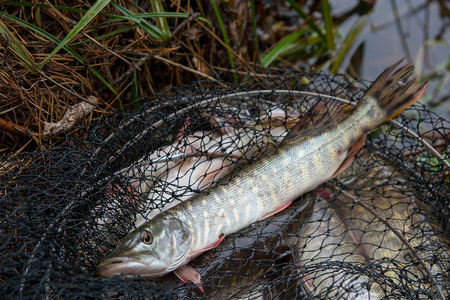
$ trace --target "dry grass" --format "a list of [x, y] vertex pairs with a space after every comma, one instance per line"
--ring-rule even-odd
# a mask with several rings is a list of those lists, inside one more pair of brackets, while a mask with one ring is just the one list
[[[89, 95], [98, 99], [98, 106], [82, 120], [82, 124], [86, 124], [108, 112], [147, 95], [163, 91], [174, 85], [186, 84], [199, 79], [218, 80], [217, 67], [230, 67], [225, 46], [218, 36], [221, 32], [206, 22], [197, 18], [201, 14], [186, 8], [192, 6], [173, 1], [166, 7], [167, 11], [189, 13], [189, 18], [167, 18], [171, 31], [171, 36], [165, 40], [156, 40], [151, 37], [134, 22], [127, 20], [118, 20], [108, 23], [112, 18], [107, 15], [122, 16], [121, 12], [112, 5], [108, 5], [79, 32], [67, 45], [82, 58], [83, 63], [62, 48], [41, 70], [33, 69], [29, 70], [14, 50], [14, 41], [6, 34], [1, 34], [0, 71], [0, 108], [1, 152], [17, 152], [59, 145], [65, 142], [57, 137], [47, 137], [43, 135], [45, 122], [58, 122], [71, 106], [86, 100]], [[12, 5], [2, 5], [1, 10], [6, 13], [36, 26], [61, 40], [65, 37], [84, 14], [55, 8], [54, 6], [63, 6], [88, 10], [91, 4], [86, 1], [55, 1], [42, 1], [47, 7]], [[25, 47], [33, 61], [38, 65], [58, 46], [32, 29], [8, 18], [2, 18], [3, 22], [19, 43]], [[242, 32], [232, 31], [236, 34], [229, 37], [236, 46], [236, 50], [231, 51], [239, 68], [243, 70], [252, 70], [252, 60], [247, 45], [252, 43], [251, 23], [242, 27]], [[131, 1], [117, 1], [116, 3], [135, 13], [152, 11], [149, 2], [138, 7]], [[237, 23], [243, 16], [235, 12], [221, 12], [229, 18], [235, 17]], [[92, 72], [92, 68], [112, 86], [108, 89], [102, 80]], [[213, 14], [210, 23], [215, 23]], [[205, 2], [202, 9], [211, 9], [205, 6]], [[234, 43], [239, 38], [240, 44]]]
[[[145, 100], [140, 98], [201, 79], [213, 80], [224, 79], [219, 74], [225, 70], [235, 69], [242, 73], [263, 71], [256, 67], [265, 52], [267, 61], [279, 60], [277, 52], [271, 51], [276, 43], [289, 34], [300, 31], [304, 33], [304, 42], [318, 33], [320, 21], [308, 17], [304, 20], [287, 8], [285, 2], [279, 1], [269, 3], [239, 0], [213, 4], [211, 0], [182, 1], [174, 0], [166, 1], [156, 0], [135, 2], [128, 0], [106, 1], [69, 0], [15, 1], [0, 1], [0, 134], [1, 138], [0, 153], [9, 153], [42, 149], [65, 144], [65, 137], [44, 134], [45, 123], [58, 123], [70, 109], [94, 97], [95, 109], [80, 112], [75, 119], [80, 124], [85, 125], [115, 109], [121, 109], [132, 102], [137, 107]], [[298, 68], [311, 54], [302, 39], [292, 44], [300, 49], [295, 60], [282, 61], [281, 65]], [[322, 46], [327, 43], [323, 34], [323, 38], [313, 38], [319, 53], [327, 52]], [[309, 4], [307, 11], [321, 11], [320, 0], [316, 0]], [[236, 75], [228, 75], [225, 79], [232, 82], [238, 80]], [[94, 14], [88, 14], [96, 5], [101, 7]], [[78, 134], [76, 129], [68, 129], [68, 135]], [[280, 46], [292, 49], [285, 40]], [[156, 17], [148, 12], [164, 13]], [[331, 37], [327, 32], [328, 42]]]

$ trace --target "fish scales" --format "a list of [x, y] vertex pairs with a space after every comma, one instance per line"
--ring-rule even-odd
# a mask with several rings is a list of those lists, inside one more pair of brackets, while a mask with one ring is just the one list
[[286, 207], [296, 198], [329, 180], [352, 162], [354, 155], [364, 143], [366, 133], [391, 119], [420, 98], [426, 88], [426, 83], [408, 90], [412, 82], [404, 80], [412, 74], [413, 66], [404, 66], [392, 74], [401, 61], [384, 71], [357, 104], [352, 113], [347, 117], [336, 102], [329, 104], [319, 100], [310, 110], [292, 129], [274, 154], [244, 169], [226, 184], [217, 187], [208, 194], [194, 197], [168, 210], [145, 223], [124, 238], [114, 251], [96, 266], [98, 274], [107, 277], [123, 274], [135, 274], [153, 277], [158, 277], [175, 270], [175, 274], [184, 281], [190, 280], [195, 283], [200, 284], [200, 274], [186, 264], [193, 258], [201, 253], [218, 245], [225, 235], [236, 232], [256, 221], [263, 219]]
[[[188, 222], [193, 225], [190, 229], [194, 234], [194, 242], [193, 247], [194, 251], [199, 250], [206, 246], [215, 242], [220, 236], [241, 230], [249, 224], [261, 219], [265, 215], [271, 213], [274, 209], [280, 207], [289, 200], [293, 200], [298, 195], [308, 192], [317, 186], [316, 182], [324, 179], [328, 180], [340, 164], [340, 159], [336, 159], [337, 151], [332, 151], [328, 149], [344, 149], [349, 141], [331, 138], [334, 134], [332, 129], [330, 133], [316, 141], [306, 138], [304, 143], [280, 149], [280, 155], [272, 156], [250, 167], [229, 183], [213, 191], [209, 194], [182, 203], [168, 213], [184, 222]], [[316, 157], [320, 157], [321, 164], [307, 164], [307, 169], [297, 166], [294, 162], [304, 160], [312, 159]], [[252, 215], [247, 217], [246, 212], [248, 207], [252, 208]], [[270, 182], [263, 179], [269, 173], [272, 179]], [[233, 201], [237, 204], [231, 208], [229, 203]], [[237, 196], [240, 201], [234, 201]], [[347, 154], [342, 152], [341, 157]]]

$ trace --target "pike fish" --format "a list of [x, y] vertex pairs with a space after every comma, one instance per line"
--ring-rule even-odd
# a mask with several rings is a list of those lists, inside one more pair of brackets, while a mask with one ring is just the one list
[[[217, 183], [219, 179], [245, 165], [246, 162], [271, 153], [291, 128], [295, 125], [298, 115], [293, 114], [292, 108], [281, 109], [269, 102], [266, 106], [260, 104], [259, 109], [250, 116], [248, 112], [243, 113], [227, 114], [233, 107], [222, 104], [220, 110], [214, 114], [210, 112], [199, 113], [207, 121], [213, 129], [196, 130], [193, 134], [188, 134], [193, 124], [188, 116], [172, 144], [158, 149], [128, 166], [114, 173], [116, 180], [104, 186], [104, 200], [91, 211], [92, 218], [85, 223], [86, 229], [79, 234], [88, 237], [85, 245], [103, 252], [107, 244], [116, 244], [117, 237], [133, 230], [158, 214], [190, 198], [199, 192], [206, 192]], [[106, 238], [88, 233], [93, 229], [108, 232], [112, 229], [117, 233]], [[133, 222], [126, 222], [125, 220], [136, 220]]]
[[230, 179], [226, 184], [217, 186], [208, 194], [200, 194], [160, 214], [142, 225], [123, 239], [114, 251], [100, 262], [97, 267], [97, 274], [108, 278], [117, 275], [139, 275], [156, 278], [173, 271], [183, 281], [191, 281], [200, 285], [200, 274], [186, 263], [200, 254], [219, 245], [225, 236], [238, 231], [257, 221], [262, 220], [288, 207], [294, 199], [336, 176], [352, 163], [355, 155], [364, 143], [367, 133], [393, 118], [420, 98], [426, 89], [427, 83], [421, 84], [409, 90], [414, 81], [408, 81], [413, 71], [413, 66], [406, 65], [393, 72], [402, 61], [399, 61], [385, 70], [362, 97], [350, 115], [345, 114], [340, 106], [335, 102], [325, 105], [323, 101], [315, 105], [293, 128], [287, 135], [274, 154], [247, 167]]

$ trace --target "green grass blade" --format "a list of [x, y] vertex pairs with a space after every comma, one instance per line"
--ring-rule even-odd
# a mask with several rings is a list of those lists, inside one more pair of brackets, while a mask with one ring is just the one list
[[126, 8], [114, 2], [110, 3], [117, 9], [125, 16], [133, 19], [129, 19], [132, 20], [137, 23], [140, 28], [147, 34], [154, 39], [161, 40], [165, 40], [170, 37], [168, 36], [162, 31], [157, 27], [153, 25], [146, 20], [142, 18], [137, 17], [137, 14], [135, 14], [130, 11]]
[[[414, 73], [417, 74], [422, 74], [423, 72], [423, 65], [422, 65], [425, 58], [426, 49], [432, 47], [445, 47], [450, 49], [450, 41], [444, 40], [436, 40], [432, 39], [434, 40], [428, 40], [423, 43], [419, 49], [416, 56], [414, 63]], [[448, 63], [450, 60], [447, 60], [447, 63], [444, 62], [436, 65], [435, 64], [433, 70], [434, 72], [432, 73], [436, 73], [436, 71], [440, 73], [445, 73], [446, 68], [450, 69]], [[420, 79], [424, 81], [432, 78], [426, 79]]]
[[132, 90], [132, 98], [134, 106], [137, 110], [141, 106], [139, 101], [137, 101], [139, 98], [139, 87], [137, 73], [135, 70], [133, 73], [133, 80], [131, 88]]
[[[32, 30], [41, 35], [50, 41], [54, 42], [57, 44], [61, 42], [59, 39], [42, 29], [36, 26], [21, 19], [3, 12], [0, 12], [0, 16], [7, 18], [14, 21], [23, 26], [31, 30]], [[109, 89], [116, 95], [118, 95], [114, 88], [110, 85], [106, 79], [101, 76], [93, 67], [89, 67], [90, 71], [105, 84], [105, 86]], [[81, 64], [84, 64], [84, 61], [82, 57], [72, 49], [66, 45], [63, 49], [74, 56], [74, 58], [78, 60]], [[122, 105], [119, 98], [119, 104]]]
[[[163, 12], [165, 11], [146, 13], [134, 14], [124, 7], [114, 2], [111, 2], [112, 5], [125, 15], [121, 16], [104, 13], [99, 13], [100, 15], [111, 18], [110, 22], [114, 22], [124, 20], [134, 22], [149, 35], [154, 39], [163, 40], [170, 37], [170, 31], [167, 25], [167, 33], [164, 32], [144, 19], [147, 18], [185, 18], [189, 17], [189, 13], [173, 12]], [[50, 8], [50, 5], [29, 2], [11, 1], [2, 2], [2, 5], [20, 6], [27, 7], [31, 7]], [[88, 10], [55, 5], [53, 7], [59, 10], [81, 13], [87, 13]], [[202, 17], [199, 17], [198, 19], [211, 25], [209, 21]]]
[[369, 18], [371, 14], [367, 14], [358, 21], [349, 31], [349, 32], [344, 39], [344, 41], [341, 48], [338, 53], [335, 60], [330, 68], [330, 72], [332, 73], [336, 73], [339, 69], [344, 58], [348, 52], [351, 46], [360, 32], [360, 31], [366, 23]]
[[213, 26], [211, 22], [207, 19], [203, 17], [200, 16], [196, 18], [198, 19], [198, 20], [203, 22], [207, 24], [212, 28], [213, 28]]
[[[149, 13], [145, 13], [134, 14], [132, 15], [136, 17], [126, 16], [121, 16], [105, 13], [100, 13], [100, 15], [116, 19], [135, 21], [139, 22], [139, 18], [146, 18], [165, 17], [182, 18], [186, 18], [190, 15], [188, 13], [176, 12], [153, 12]], [[0, 4], [4, 5], [30, 7], [50, 8], [50, 5], [29, 2], [11, 1], [7, 1]], [[86, 13], [88, 10], [57, 5], [53, 5], [54, 8], [61, 11], [67, 11], [79, 13]], [[114, 2], [110, 4], [114, 4]]]
[[[117, 30], [95, 37], [93, 37], [93, 39], [98, 40], [112, 36], [117, 35], [121, 33], [129, 30], [135, 27], [137, 27], [137, 24], [133, 24], [120, 28]], [[84, 44], [92, 41], [88, 39], [89, 40], [85, 40], [68, 45], [71, 47], [82, 44]], [[107, 22], [102, 22], [104, 23], [98, 24], [100, 25], [105, 23]]]
[[325, 39], [325, 37], [321, 29], [318, 27], [317, 26], [308, 15], [307, 13], [303, 11], [303, 9], [299, 6], [295, 0], [288, 0], [288, 1], [290, 4], [299, 15], [302, 19], [304, 19], [311, 28], [313, 30], [321, 37], [324, 39]]
[[328, 0], [323, 0], [321, 1], [322, 5], [322, 13], [325, 25], [325, 30], [327, 45], [329, 50], [335, 50], [334, 33], [333, 19], [331, 13], [331, 9]]
[[[187, 13], [175, 12], [152, 12], [150, 13], [142, 13], [136, 14], [135, 13], [134, 18], [138, 19], [143, 18], [151, 18], [164, 17], [181, 18], [185, 18], [189, 17], [189, 14]], [[170, 35], [170, 30], [169, 33]]]
[[64, 39], [57, 46], [44, 61], [39, 64], [39, 69], [42, 69], [45, 64], [62, 48], [76, 35], [90, 22], [91, 22], [94, 17], [111, 1], [109, 0], [97, 0], [92, 6], [83, 16], [80, 20]]
[[23, 66], [33, 74], [37, 74], [36, 70], [37, 66], [33, 58], [27, 50], [12, 32], [8, 28], [1, 20], [0, 22], [0, 39], [2, 34], [7, 41], [8, 46], [13, 54]]
[[205, 12], [203, 8], [202, 1], [198, 0], [195, 0], [198, 8], [200, 12], [201, 16], [205, 16]]
[[[103, 76], [96, 70], [92, 67], [89, 67], [90, 71], [98, 78], [102, 81], [103, 84], [117, 96], [118, 94], [115, 90]], [[119, 98], [118, 97], [118, 101], [121, 108], [123, 108], [122, 105], [121, 99]]]
[[[169, 29], [167, 21], [165, 17], [157, 17], [156, 16], [155, 21], [159, 29], [168, 37], [172, 36], [171, 35], [170, 29]], [[153, 12], [157, 12], [160, 13], [164, 12], [164, 9], [161, 0], [150, 0]]]
[[[114, 17], [114, 19], [106, 21], [90, 27], [92, 29], [103, 26], [110, 23], [119, 22], [123, 20], [132, 21], [135, 23], [130, 25], [129, 25], [103, 35], [92, 37], [96, 40], [102, 39], [107, 37], [116, 35], [138, 26], [139, 20], [141, 18], [153, 18], [157, 16], [171, 17], [176, 18], [185, 18], [189, 17], [189, 14], [185, 13], [167, 12], [162, 13], [147, 13], [137, 14], [132, 18], [124, 16], [117, 16], [111, 15], [109, 16]], [[90, 40], [85, 40], [70, 44], [72, 46], [78, 45], [90, 42]], [[209, 23], [206, 19], [199, 17], [198, 19]]]
[[[41, 35], [50, 41], [51, 41], [57, 44], [61, 42], [60, 40], [46, 31], [28, 22], [16, 17], [3, 12], [0, 12], [0, 16], [12, 20], [25, 27], [36, 32], [37, 33]], [[62, 48], [71, 54], [76, 58], [79, 59], [79, 58], [83, 59], [79, 55], [70, 48], [66, 46], [62, 46], [64, 47]]]
[[259, 45], [257, 33], [257, 28], [256, 13], [255, 0], [250, 0], [251, 6], [252, 22], [253, 32], [253, 36], [255, 43], [258, 48], [257, 50], [259, 53]]
[[[220, 13], [216, 4], [215, 0], [211, 0], [211, 3], [213, 7], [216, 16], [218, 20], [224, 41], [228, 48], [227, 47], [227, 52], [232, 69], [235, 69], [235, 66], [233, 56], [230, 50], [231, 48], [226, 30], [221, 17]], [[233, 72], [233, 77], [236, 83], [238, 81], [237, 74]]]
[[[31, 7], [50, 8], [50, 6], [45, 4], [29, 2], [15, 1], [6, 1], [1, 3], [2, 5], [7, 6], [12, 6]], [[60, 10], [74, 12], [81, 13], [85, 13], [88, 11], [86, 10], [77, 8], [62, 6], [58, 5], [54, 5], [52, 6], [58, 10]]]
[[264, 67], [268, 67], [273, 61], [289, 48], [292, 43], [298, 38], [307, 32], [309, 30], [306, 28], [299, 30], [290, 34], [284, 38], [279, 42], [278, 42], [272, 50], [262, 57], [261, 62], [261, 63]]

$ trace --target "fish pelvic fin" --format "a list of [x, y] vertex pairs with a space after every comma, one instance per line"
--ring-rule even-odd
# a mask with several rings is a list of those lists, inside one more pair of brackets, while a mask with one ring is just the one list
[[411, 65], [406, 65], [400, 68], [396, 72], [392, 73], [404, 60], [404, 58], [387, 68], [381, 73], [372, 85], [361, 98], [355, 108], [355, 111], [363, 109], [363, 107], [374, 106], [374, 110], [376, 117], [372, 118], [371, 123], [367, 125], [372, 129], [377, 127], [395, 117], [418, 100], [423, 94], [428, 86], [428, 82], [423, 83], [414, 87], [408, 91], [408, 89], [414, 84], [414, 79], [410, 80], [409, 79], [413, 72], [414, 67]]
[[286, 208], [291, 205], [292, 201], [285, 203], [281, 206], [270, 212], [262, 216], [259, 220], [262, 220], [267, 218], [279, 212], [284, 210]]
[[367, 134], [364, 134], [352, 144], [349, 149], [346, 157], [339, 167], [338, 168], [333, 175], [332, 178], [336, 178], [338, 176], [350, 166], [354, 161], [356, 157], [356, 155], [363, 146], [367, 138]]

